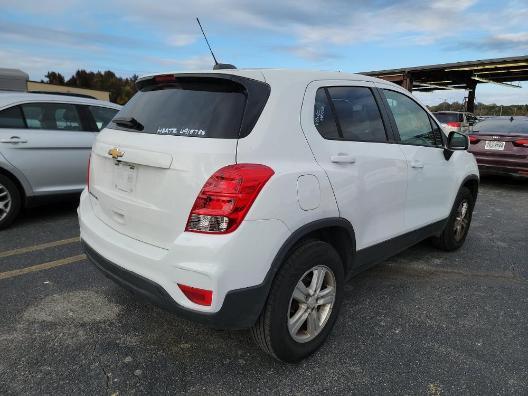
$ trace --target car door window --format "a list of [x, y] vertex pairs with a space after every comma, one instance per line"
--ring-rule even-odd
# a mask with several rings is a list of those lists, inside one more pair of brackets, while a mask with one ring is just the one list
[[25, 124], [23, 116], [19, 106], [14, 106], [7, 109], [0, 111], [0, 128], [25, 128]]
[[387, 141], [387, 137], [379, 108], [370, 89], [366, 87], [329, 87], [327, 88], [320, 88], [317, 92], [314, 113], [314, 121], [317, 128], [323, 137], [330, 139], [340, 139], [350, 141], [375, 142], [383, 142]]
[[80, 131], [82, 130], [81, 122], [75, 105], [58, 103], [29, 103], [21, 105], [22, 110], [26, 120], [28, 128], [33, 129], [48, 129], [57, 130]]
[[114, 117], [118, 110], [110, 108], [103, 107], [97, 106], [88, 106], [89, 110], [94, 118], [96, 124], [99, 131], [103, 129], [110, 121]]
[[401, 143], [405, 144], [438, 147], [441, 146], [441, 141], [438, 141], [438, 134], [433, 129], [428, 113], [413, 100], [406, 95], [395, 91], [383, 89], [383, 91], [387, 100], [388, 106], [392, 114], [400, 136]]

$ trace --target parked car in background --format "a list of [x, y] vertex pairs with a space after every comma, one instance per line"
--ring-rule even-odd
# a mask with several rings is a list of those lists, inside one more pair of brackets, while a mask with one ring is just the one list
[[17, 216], [21, 208], [38, 203], [45, 199], [65, 194], [80, 193], [86, 185], [86, 165], [92, 145], [98, 132], [105, 127], [121, 107], [113, 103], [64, 95], [1, 92], [0, 97], [0, 229], [8, 226]]
[[137, 81], [138, 92], [98, 136], [92, 150], [87, 189], [83, 192], [78, 209], [82, 242], [88, 258], [108, 277], [163, 307], [188, 318], [219, 328], [251, 328], [256, 343], [266, 352], [281, 361], [296, 362], [317, 350], [331, 332], [343, 300], [345, 280], [422, 240], [432, 238], [437, 247], [449, 251], [461, 248], [467, 235], [478, 190], [478, 170], [474, 157], [467, 152], [468, 136], [453, 132], [446, 137], [428, 110], [400, 86], [370, 77], [344, 73], [274, 70], [217, 70], [210, 72], [145, 76]]
[[436, 118], [441, 124], [442, 128], [447, 132], [453, 131], [466, 134], [471, 131], [477, 119], [472, 113], [467, 112], [445, 111], [438, 112], [433, 113]]
[[524, 177], [528, 177], [528, 117], [495, 117], [478, 122], [474, 127], [473, 133], [469, 135], [470, 145], [469, 151], [475, 155], [479, 168], [481, 173], [500, 174], [514, 175]]

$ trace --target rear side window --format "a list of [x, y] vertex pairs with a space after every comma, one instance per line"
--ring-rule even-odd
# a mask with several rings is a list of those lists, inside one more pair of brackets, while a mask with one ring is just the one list
[[108, 124], [118, 111], [118, 110], [110, 108], [103, 107], [97, 106], [88, 106], [89, 110], [94, 118], [96, 124], [99, 131], [103, 129]]
[[321, 136], [327, 139], [339, 139], [340, 137], [331, 105], [328, 99], [326, 90], [323, 88], [319, 88], [316, 94], [314, 109], [314, 123]]
[[255, 124], [269, 96], [269, 85], [252, 80], [248, 84], [249, 88], [229, 78], [157, 76], [150, 82], [138, 84], [140, 89], [110, 123], [109, 128], [153, 134], [208, 138], [234, 139], [246, 136]]
[[25, 125], [22, 113], [18, 106], [14, 106], [4, 110], [0, 111], [0, 128], [25, 128]]
[[316, 127], [322, 136], [327, 139], [340, 139], [350, 141], [375, 142], [386, 142], [387, 138], [380, 111], [371, 90], [366, 87], [330, 87], [326, 88], [319, 88], [316, 94], [314, 113], [314, 122]]
[[428, 113], [413, 100], [407, 96], [398, 92], [387, 90], [383, 90], [398, 130], [401, 143], [405, 144], [427, 146], [441, 146], [442, 142], [438, 140], [438, 134], [433, 130]]
[[33, 129], [67, 130], [72, 131], [81, 131], [82, 128], [79, 116], [75, 105], [59, 103], [29, 103], [21, 105], [23, 113], [25, 117], [28, 128]]

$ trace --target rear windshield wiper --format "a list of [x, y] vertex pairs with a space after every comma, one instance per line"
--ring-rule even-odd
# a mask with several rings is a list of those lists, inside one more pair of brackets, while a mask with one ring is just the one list
[[119, 126], [136, 130], [141, 131], [144, 129], [144, 126], [137, 120], [133, 117], [118, 117], [120, 118], [115, 118], [111, 121]]

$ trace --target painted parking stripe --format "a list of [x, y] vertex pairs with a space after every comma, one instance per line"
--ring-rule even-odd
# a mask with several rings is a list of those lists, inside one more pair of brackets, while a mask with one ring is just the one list
[[55, 268], [61, 266], [78, 262], [86, 259], [86, 255], [84, 254], [74, 256], [65, 258], [32, 266], [24, 268], [0, 273], [0, 280], [14, 277], [34, 272]]
[[21, 254], [37, 251], [53, 247], [61, 246], [78, 242], [80, 241], [80, 237], [74, 237], [66, 239], [50, 242], [37, 245], [28, 246], [28, 247], [19, 248], [2, 252], [0, 252], [0, 258], [3, 258]]

